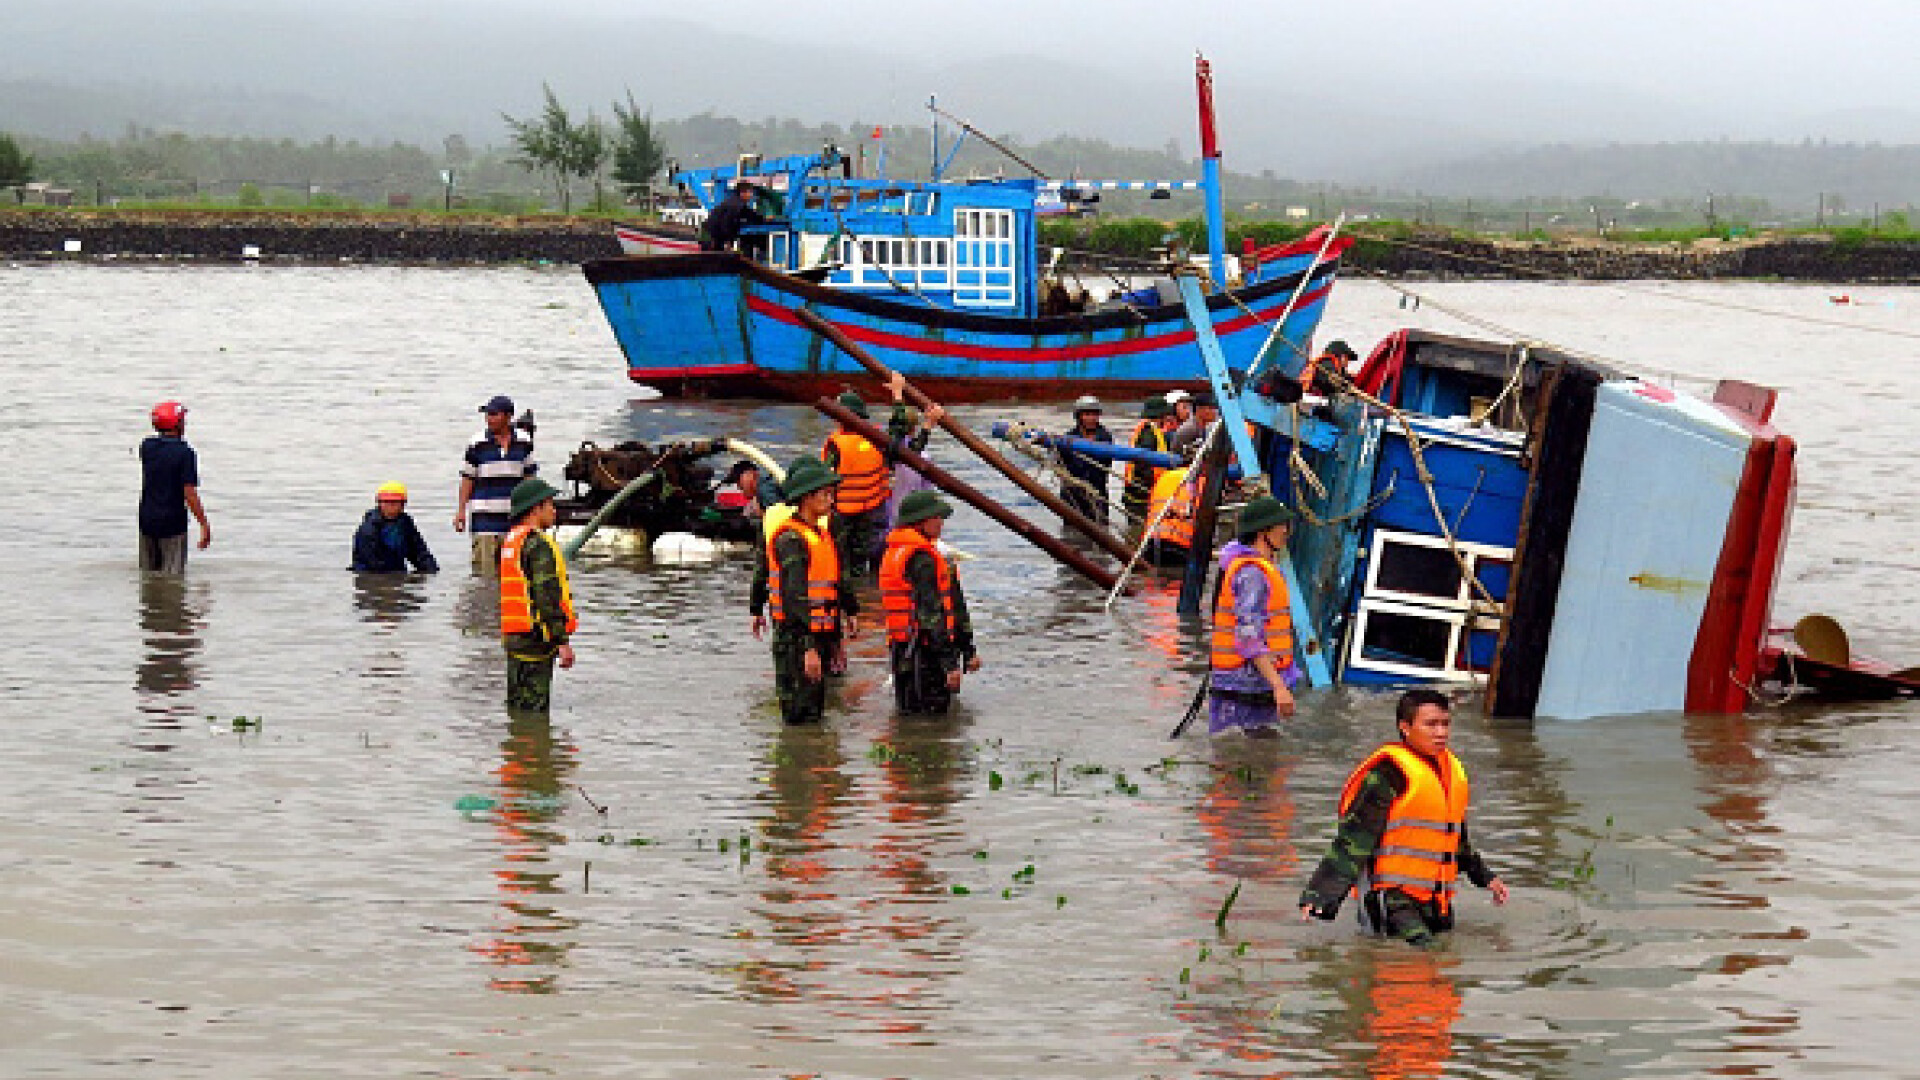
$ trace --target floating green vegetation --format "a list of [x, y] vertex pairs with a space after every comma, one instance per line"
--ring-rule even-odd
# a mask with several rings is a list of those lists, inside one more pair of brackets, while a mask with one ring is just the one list
[[1031, 884], [1035, 879], [1037, 871], [1034, 864], [1029, 863], [1011, 875], [1014, 882], [1018, 884]]
[[1601, 844], [1610, 842], [1613, 838], [1614, 817], [1610, 815], [1605, 819], [1605, 833], [1595, 837], [1564, 872], [1552, 882], [1554, 886], [1572, 891], [1585, 889], [1593, 886], [1597, 873], [1595, 855]]
[[1237, 882], [1223, 902], [1216, 915], [1214, 922], [1217, 931], [1224, 932], [1224, 925], [1239, 895], [1243, 883]]
[[982, 849], [974, 853], [973, 858], [977, 860], [985, 860], [989, 858], [988, 850]]
[[971, 889], [967, 886], [958, 883], [950, 885], [950, 890], [953, 895], [962, 896], [966, 896], [971, 894]]
[[1107, 770], [1103, 765], [1088, 763], [1074, 766], [1071, 771], [1074, 775], [1083, 776], [1093, 776], [1106, 774]]
[[1063, 895], [1056, 895], [1055, 902], [1056, 910], [1064, 907], [1067, 903], [1067, 897]]
[[1004, 779], [998, 771], [989, 771], [988, 778], [989, 789], [993, 791], [1001, 790], [1004, 785]]
[[1114, 788], [1119, 793], [1131, 796], [1137, 796], [1141, 793], [1139, 785], [1129, 781], [1124, 771], [1115, 773]]

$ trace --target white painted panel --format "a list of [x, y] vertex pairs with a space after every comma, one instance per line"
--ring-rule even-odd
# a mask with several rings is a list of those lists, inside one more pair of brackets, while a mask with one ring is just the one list
[[1688, 664], [1724, 538], [1748, 446], [1748, 436], [1698, 402], [1657, 400], [1639, 393], [1634, 382], [1604, 383], [1598, 390], [1536, 714], [1567, 718], [1683, 709]]

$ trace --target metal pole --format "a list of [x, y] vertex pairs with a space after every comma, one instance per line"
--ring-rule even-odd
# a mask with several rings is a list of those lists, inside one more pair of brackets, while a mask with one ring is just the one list
[[1192, 543], [1176, 610], [1178, 614], [1199, 614], [1208, 569], [1213, 559], [1213, 542], [1220, 498], [1223, 492], [1231, 449], [1230, 441], [1216, 437], [1220, 421], [1216, 421], [1205, 453], [1194, 467], [1201, 472], [1203, 485], [1193, 523]]
[[[949, 414], [941, 416], [940, 427], [1069, 524], [1092, 539], [1115, 558], [1125, 560], [1131, 555], [1131, 549], [1098, 524], [1078, 512], [1024, 471], [1010, 462]], [[893, 373], [850, 339], [839, 329], [804, 307], [794, 312], [804, 325], [833, 344], [884, 383], [892, 378]], [[908, 382], [904, 392], [922, 410], [930, 409], [935, 403]], [[882, 436], [875, 446], [886, 446], [886, 437]]]
[[[899, 459], [925, 476], [937, 486], [972, 506], [1104, 589], [1115, 589], [1118, 584], [1118, 576], [1094, 563], [1082, 553], [1011, 512], [1001, 505], [912, 450], [902, 446], [895, 451]], [[815, 402], [816, 409], [877, 445], [885, 445], [885, 433], [834, 400], [823, 398]]]

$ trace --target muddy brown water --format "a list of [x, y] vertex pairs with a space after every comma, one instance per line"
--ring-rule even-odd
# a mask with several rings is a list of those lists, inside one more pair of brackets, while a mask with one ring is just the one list
[[[1508, 725], [1463, 712], [1454, 740], [1474, 776], [1476, 837], [1516, 892], [1504, 910], [1471, 891], [1449, 945], [1423, 954], [1296, 918], [1295, 898], [1325, 843], [1344, 772], [1389, 730], [1387, 697], [1314, 692], [1279, 740], [1166, 740], [1198, 670], [1190, 633], [1157, 590], [1105, 613], [1100, 595], [970, 510], [952, 520], [987, 662], [950, 719], [893, 718], [875, 641], [862, 643], [823, 729], [781, 729], [763, 648], [747, 635], [745, 560], [676, 567], [617, 552], [579, 560], [580, 666], [560, 676], [550, 722], [512, 721], [503, 710], [491, 601], [449, 525], [459, 450], [477, 431], [476, 405], [502, 391], [535, 410], [550, 470], [580, 441], [735, 434], [788, 454], [817, 445], [825, 425], [803, 408], [649, 402], [631, 386], [587, 288], [570, 269], [0, 267], [0, 352], [7, 370], [5, 550], [14, 626], [0, 669], [7, 765], [0, 810], [0, 1076], [865, 1077], [1891, 1075], [1910, 1068], [1920, 957], [1912, 863], [1916, 705], [1758, 708], [1741, 717], [1658, 716]], [[1908, 290], [1745, 285], [1427, 285], [1418, 311], [1378, 284], [1348, 282], [1323, 325], [1360, 346], [1407, 322], [1458, 333], [1453, 308], [1561, 345], [1703, 377], [1735, 375], [1784, 387], [1778, 421], [1802, 443], [1802, 501], [1777, 614], [1835, 614], [1863, 651], [1920, 663], [1913, 424], [1920, 297]], [[180, 581], [143, 581], [133, 568], [136, 456], [149, 405], [168, 396], [187, 401], [216, 539]], [[449, 573], [360, 582], [344, 570], [353, 524], [384, 480], [408, 483], [414, 512]], [[1012, 491], [943, 439], [936, 455], [991, 491]], [[1031, 409], [965, 409], [967, 420], [1049, 414]]]

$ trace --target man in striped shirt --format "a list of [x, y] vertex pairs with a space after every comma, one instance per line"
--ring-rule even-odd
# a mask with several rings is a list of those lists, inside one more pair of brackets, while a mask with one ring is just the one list
[[478, 409], [485, 416], [486, 434], [466, 450], [454, 522], [455, 531], [467, 530], [470, 510], [473, 572], [490, 577], [498, 574], [500, 543], [510, 527], [511, 492], [522, 479], [536, 475], [539, 466], [532, 460], [533, 445], [516, 432], [512, 423], [514, 402], [506, 395], [496, 395]]

